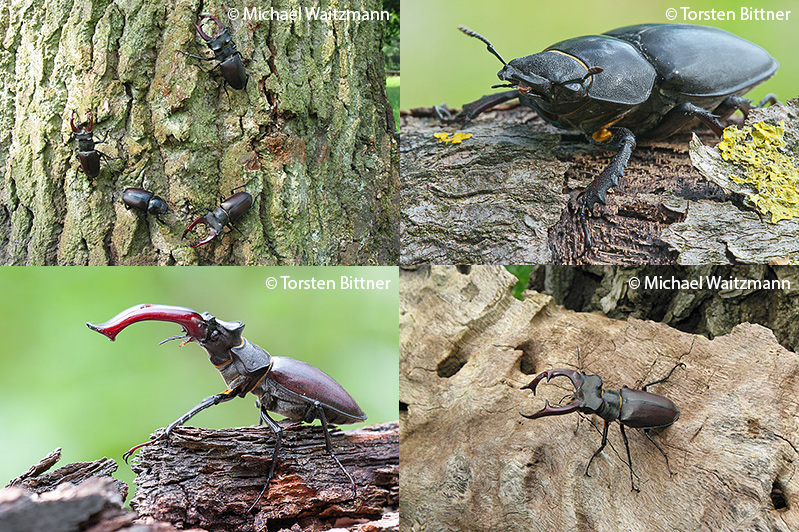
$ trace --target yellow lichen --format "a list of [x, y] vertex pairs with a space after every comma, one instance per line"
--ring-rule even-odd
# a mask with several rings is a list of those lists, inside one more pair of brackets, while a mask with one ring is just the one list
[[773, 223], [786, 219], [799, 217], [799, 170], [795, 167], [793, 159], [780, 150], [785, 146], [783, 121], [778, 125], [759, 122], [741, 129], [730, 127], [726, 128], [718, 147], [723, 159], [743, 167], [745, 172], [744, 177], [733, 175], [729, 176], [732, 181], [739, 184], [747, 184], [756, 191], [749, 195], [749, 199], [761, 213], [771, 215]]
[[464, 140], [471, 138], [473, 134], [467, 134], [459, 132], [456, 133], [455, 132], [451, 138], [448, 133], [444, 132], [439, 133], [435, 133], [433, 136], [441, 142], [449, 144], [460, 144]]

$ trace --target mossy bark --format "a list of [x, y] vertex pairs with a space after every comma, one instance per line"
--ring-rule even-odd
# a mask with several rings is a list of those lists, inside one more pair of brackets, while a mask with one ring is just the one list
[[[0, 44], [0, 190], [0, 264], [377, 264], [397, 261], [396, 197], [398, 178], [397, 146], [390, 107], [386, 97], [380, 42], [383, 22], [346, 20], [244, 20], [244, 7], [283, 11], [301, 10], [307, 5], [294, 1], [211, 4], [183, 0], [50, 1], [28, 1], [0, 11], [4, 38]], [[211, 55], [192, 25], [200, 13], [216, 14], [230, 29], [250, 77], [245, 91], [225, 87], [218, 70], [206, 74], [216, 62], [202, 62], [182, 54]], [[237, 222], [238, 229], [195, 251], [181, 235], [199, 209], [218, 206], [233, 188], [244, 185], [255, 200], [252, 210]], [[113, 158], [94, 180], [80, 171], [68, 122], [74, 108], [83, 119], [88, 108], [95, 112], [95, 140], [108, 139], [96, 148]], [[126, 209], [120, 198], [122, 189], [131, 186], [146, 188], [167, 199], [173, 208], [163, 225], [142, 212]], [[380, 10], [378, 0], [321, 1], [313, 4], [322, 9]], [[236, 8], [237, 19], [227, 16]]]

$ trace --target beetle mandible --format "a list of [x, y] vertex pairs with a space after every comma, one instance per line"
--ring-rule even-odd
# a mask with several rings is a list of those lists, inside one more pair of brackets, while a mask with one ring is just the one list
[[521, 389], [531, 389], [535, 395], [537, 385], [546, 377], [547, 383], [552, 377], [567, 376], [575, 387], [572, 402], [562, 406], [551, 406], [547, 400], [543, 409], [531, 415], [520, 413], [524, 417], [532, 419], [548, 416], [568, 414], [577, 411], [588, 414], [596, 414], [604, 420], [604, 424], [601, 445], [594, 453], [586, 466], [585, 475], [589, 476], [589, 469], [592, 462], [606, 446], [609, 424], [614, 421], [618, 421], [628, 457], [632, 490], [641, 491], [635, 487], [628, 440], [625, 431], [625, 426], [642, 429], [645, 435], [664, 456], [669, 474], [674, 474], [670, 468], [667, 455], [649, 434], [650, 430], [668, 427], [679, 419], [679, 408], [667, 397], [646, 391], [647, 387], [667, 381], [676, 368], [685, 365], [680, 363], [673, 367], [666, 377], [646, 384], [640, 391], [623, 386], [620, 390], [603, 390], [603, 380], [597, 375], [587, 375], [583, 372], [571, 369], [553, 369], [542, 372]]
[[250, 208], [253, 202], [252, 196], [246, 192], [236, 192], [234, 188], [231, 196], [221, 202], [220, 206], [213, 209], [207, 209], [206, 214], [196, 219], [184, 230], [183, 237], [185, 238], [188, 233], [193, 230], [196, 225], [203, 224], [208, 227], [208, 235], [203, 239], [191, 245], [191, 247], [195, 248], [210, 242], [223, 232], [224, 228], [229, 225], [231, 228], [235, 228], [233, 222], [242, 217]]
[[325, 435], [326, 450], [350, 481], [354, 498], [356, 494], [355, 481], [334, 454], [327, 423], [344, 424], [366, 421], [366, 415], [346, 390], [330, 376], [308, 363], [287, 357], [272, 356], [265, 350], [241, 336], [245, 323], [221, 321], [207, 312], [201, 314], [189, 308], [175, 306], [142, 304], [128, 308], [104, 323], [97, 325], [86, 323], [89, 328], [106, 336], [113, 341], [122, 330], [133, 323], [148, 320], [171, 322], [181, 325], [185, 333], [165, 339], [159, 345], [174, 339], [185, 339], [180, 346], [196, 340], [206, 351], [210, 361], [221, 374], [227, 386], [223, 392], [208, 397], [172, 423], [154, 439], [131, 448], [123, 456], [126, 461], [137, 449], [168, 437], [172, 431], [206, 408], [251, 393], [257, 397], [256, 404], [259, 408], [259, 424], [267, 423], [275, 435], [275, 444], [270, 467], [264, 487], [250, 508], [251, 511], [266, 491], [273, 476], [281, 444], [281, 427], [268, 413], [274, 412], [295, 421], [311, 422], [315, 419], [320, 419]]
[[128, 209], [133, 208], [143, 211], [152, 215], [161, 223], [165, 224], [161, 216], [170, 212], [170, 208], [167, 202], [162, 198], [147, 190], [134, 187], [130, 187], [123, 190], [122, 199]]
[[[538, 53], [506, 62], [486, 38], [465, 27], [458, 29], [486, 44], [488, 50], [504, 64], [497, 76], [506, 83], [492, 87], [509, 87], [513, 90], [487, 96], [466, 105], [454, 119], [465, 123], [493, 106], [516, 98], [552, 125], [567, 130], [579, 130], [592, 140], [617, 151], [608, 165], [582, 193], [579, 215], [588, 250], [592, 245], [586, 222], [586, 211], [592, 213], [595, 203], [606, 204], [606, 191], [617, 185], [638, 139], [662, 139], [695, 125], [698, 118], [720, 136], [724, 126], [720, 122], [739, 109], [746, 115], [753, 106], [751, 100], [741, 97], [774, 74], [780, 65], [763, 48], [721, 29], [703, 26], [679, 24], [644, 24], [624, 27], [598, 35], [573, 38], [555, 44]], [[767, 95], [757, 107], [776, 102], [774, 95]]]
[[[232, 39], [230, 32], [220, 21], [217, 17], [207, 14], [202, 14], [194, 25], [201, 37], [209, 48], [214, 54], [214, 58], [209, 58], [181, 52], [190, 57], [205, 61], [218, 61], [217, 65], [210, 70], [218, 67], [226, 83], [236, 90], [246, 89], [247, 82], [249, 77], [243, 65], [241, 55]], [[213, 20], [217, 26], [217, 31], [212, 38], [202, 30], [202, 25], [205, 20]]]

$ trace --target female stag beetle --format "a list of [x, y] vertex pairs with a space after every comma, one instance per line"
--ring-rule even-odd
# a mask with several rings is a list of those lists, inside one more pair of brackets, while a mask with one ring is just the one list
[[102, 143], [106, 140], [107, 136], [101, 141], [95, 142], [93, 139], [93, 114], [91, 110], [87, 110], [87, 121], [76, 127], [75, 122], [76, 110], [73, 110], [71, 115], [70, 124], [74, 137], [78, 144], [78, 151], [77, 155], [84, 173], [91, 178], [97, 177], [100, 172], [100, 168], [101, 156], [109, 160], [109, 156], [95, 149], [95, 145]]
[[128, 308], [104, 323], [97, 325], [86, 323], [89, 328], [106, 336], [113, 341], [121, 330], [134, 323], [147, 320], [171, 322], [181, 325], [185, 333], [165, 339], [159, 345], [171, 340], [186, 338], [180, 346], [196, 340], [206, 351], [210, 361], [221, 374], [227, 386], [223, 392], [208, 397], [172, 423], [154, 439], [131, 448], [123, 456], [126, 461], [135, 450], [165, 438], [175, 429], [206, 408], [251, 393], [257, 397], [256, 405], [259, 409], [259, 424], [267, 423], [275, 435], [275, 444], [270, 467], [264, 487], [250, 508], [252, 510], [266, 491], [273, 476], [281, 444], [281, 426], [269, 416], [270, 410], [294, 421], [312, 422], [315, 418], [320, 420], [325, 434], [326, 450], [350, 481], [354, 498], [356, 494], [356, 483], [335, 455], [328, 429], [328, 423], [346, 424], [364, 421], [366, 416], [359, 406], [346, 390], [330, 376], [310, 364], [292, 358], [273, 356], [241, 335], [245, 323], [221, 321], [207, 312], [201, 314], [191, 309], [182, 307], [144, 304]]
[[165, 221], [159, 217], [170, 212], [170, 208], [167, 202], [162, 198], [149, 191], [140, 188], [130, 187], [124, 190], [122, 194], [122, 200], [128, 209], [133, 208], [154, 215], [157, 220], [164, 225]]
[[[751, 101], [741, 96], [775, 74], [779, 65], [763, 48], [718, 28], [680, 24], [644, 24], [620, 28], [598, 35], [573, 38], [557, 43], [538, 53], [506, 62], [486, 38], [465, 27], [458, 29], [486, 44], [488, 50], [505, 65], [498, 73], [499, 79], [509, 83], [492, 87], [509, 87], [515, 90], [487, 96], [466, 105], [455, 119], [464, 123], [497, 104], [517, 98], [524, 105], [533, 109], [547, 122], [562, 129], [581, 131], [592, 140], [618, 150], [609, 164], [582, 194], [579, 216], [585, 234], [587, 250], [592, 247], [586, 221], [586, 210], [592, 213], [596, 202], [606, 204], [606, 190], [617, 185], [638, 138], [662, 139], [694, 125], [698, 118], [720, 136], [723, 129], [721, 121], [740, 108], [745, 115], [752, 108]], [[776, 98], [769, 94], [757, 107], [776, 102]]]
[[554, 376], [567, 376], [575, 387], [572, 401], [564, 406], [551, 406], [547, 400], [543, 409], [531, 415], [520, 414], [529, 419], [565, 414], [577, 411], [589, 414], [598, 414], [604, 421], [601, 445], [590, 459], [584, 474], [589, 477], [589, 469], [592, 462], [606, 446], [609, 424], [613, 421], [618, 421], [628, 457], [632, 490], [641, 491], [635, 487], [629, 447], [624, 425], [634, 428], [643, 429], [644, 434], [655, 446], [665, 458], [668, 471], [673, 474], [670, 468], [667, 455], [649, 434], [649, 430], [668, 427], [679, 419], [679, 409], [671, 400], [663, 396], [646, 391], [647, 387], [667, 381], [676, 368], [685, 365], [679, 362], [666, 377], [644, 385], [640, 391], [623, 386], [620, 390], [603, 390], [603, 381], [599, 376], [586, 374], [572, 369], [552, 369], [541, 373], [521, 389], [532, 389], [534, 396], [538, 383], [546, 377], [547, 383]]
[[[228, 29], [213, 15], [203, 14], [194, 24], [199, 34], [214, 55], [213, 59], [191, 54], [184, 54], [190, 57], [205, 61], [218, 61], [214, 69], [218, 67], [226, 83], [236, 90], [246, 89], [248, 75], [243, 65], [241, 55], [236, 46]], [[217, 26], [217, 31], [213, 37], [209, 37], [203, 30], [202, 25], [205, 20], [213, 20]]]
[[236, 193], [234, 188], [231, 196], [221, 202], [220, 206], [212, 210], [208, 208], [206, 214], [196, 219], [184, 230], [183, 237], [192, 230], [197, 224], [202, 223], [208, 227], [208, 236], [192, 245], [190, 246], [195, 248], [210, 242], [223, 232], [225, 226], [229, 225], [234, 228], [233, 222], [243, 216], [250, 208], [253, 202], [252, 196], [246, 192], [240, 192]]

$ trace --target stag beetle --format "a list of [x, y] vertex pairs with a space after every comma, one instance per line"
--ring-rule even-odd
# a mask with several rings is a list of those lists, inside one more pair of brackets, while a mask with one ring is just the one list
[[[248, 75], [243, 65], [241, 55], [236, 46], [228, 29], [213, 15], [203, 14], [194, 24], [199, 34], [209, 48], [214, 54], [214, 58], [208, 58], [183, 52], [186, 56], [206, 61], [218, 61], [217, 65], [210, 70], [218, 67], [226, 83], [236, 90], [246, 89]], [[213, 20], [217, 26], [217, 31], [214, 37], [210, 37], [202, 30], [202, 23], [208, 19]]]
[[564, 406], [551, 406], [547, 400], [543, 409], [531, 415], [519, 414], [530, 419], [565, 414], [577, 411], [589, 414], [598, 414], [604, 421], [601, 445], [591, 457], [584, 473], [589, 476], [589, 469], [592, 462], [606, 446], [609, 424], [613, 421], [618, 421], [628, 457], [632, 490], [641, 491], [635, 487], [629, 447], [624, 427], [643, 429], [644, 434], [664, 456], [669, 473], [674, 474], [670, 468], [667, 455], [649, 434], [649, 430], [668, 427], [679, 419], [679, 409], [671, 400], [663, 396], [646, 391], [647, 387], [667, 381], [676, 368], [685, 365], [679, 362], [664, 378], [645, 384], [640, 391], [623, 386], [620, 390], [603, 390], [603, 382], [600, 376], [587, 374], [573, 369], [552, 369], [541, 373], [521, 389], [531, 389], [535, 395], [537, 385], [546, 377], [547, 383], [554, 376], [567, 376], [575, 387], [572, 401]]
[[253, 202], [252, 196], [246, 192], [240, 192], [236, 193], [234, 188], [231, 196], [221, 202], [220, 206], [212, 210], [208, 208], [206, 214], [196, 219], [184, 230], [183, 237], [192, 230], [199, 223], [205, 224], [208, 228], [209, 233], [207, 237], [190, 246], [195, 248], [208, 243], [221, 234], [225, 226], [229, 225], [234, 228], [233, 222], [243, 216], [250, 208]]
[[164, 220], [160, 216], [170, 212], [170, 208], [167, 202], [162, 198], [149, 191], [140, 188], [130, 187], [124, 190], [122, 194], [122, 199], [128, 209], [133, 208], [152, 214], [160, 223], [165, 224]]
[[266, 423], [275, 434], [275, 445], [265, 486], [250, 508], [252, 510], [266, 491], [273, 476], [281, 444], [281, 427], [268, 413], [274, 412], [295, 421], [311, 422], [315, 419], [320, 419], [325, 435], [326, 450], [350, 481], [354, 498], [357, 494], [354, 480], [335, 455], [328, 429], [328, 423], [343, 424], [356, 423], [366, 420], [366, 415], [346, 390], [330, 376], [306, 362], [286, 357], [272, 356], [261, 347], [252, 343], [241, 335], [245, 324], [241, 322], [225, 322], [205, 312], [201, 314], [188, 308], [174, 306], [142, 304], [128, 308], [104, 323], [97, 325], [86, 323], [89, 328], [106, 336], [113, 341], [121, 330], [134, 323], [147, 320], [171, 322], [181, 325], [185, 333], [165, 339], [159, 345], [174, 339], [185, 339], [180, 346], [196, 340], [206, 351], [210, 361], [221, 374], [227, 386], [223, 392], [208, 397], [172, 423], [154, 439], [131, 448], [123, 456], [126, 461], [137, 449], [168, 437], [172, 431], [206, 408], [251, 393], [257, 397], [256, 405], [259, 409], [259, 425]]
[[107, 135], [101, 141], [95, 142], [93, 139], [93, 114], [91, 110], [87, 110], [87, 122], [83, 123], [78, 126], [75, 125], [76, 110], [73, 110], [70, 121], [70, 124], [74, 137], [78, 144], [78, 151], [77, 156], [81, 164], [83, 172], [89, 177], [94, 178], [98, 176], [100, 172], [100, 166], [101, 156], [109, 160], [109, 156], [95, 149], [95, 145], [105, 142]]
[[[617, 150], [609, 164], [582, 194], [579, 216], [586, 239], [586, 249], [592, 248], [586, 221], [586, 210], [593, 214], [593, 206], [598, 202], [605, 205], [607, 189], [617, 186], [638, 139], [662, 139], [696, 124], [698, 118], [720, 136], [723, 129], [721, 122], [739, 109], [745, 114], [752, 108], [751, 101], [741, 96], [775, 74], [779, 65], [763, 48], [718, 28], [680, 24], [643, 24], [616, 29], [603, 34], [573, 38], [557, 43], [538, 53], [506, 62], [486, 38], [465, 27], [458, 29], [486, 44], [488, 50], [504, 64], [498, 75], [499, 79], [509, 83], [491, 87], [508, 87], [514, 90], [487, 96], [464, 106], [460, 114], [451, 120], [467, 122], [482, 112], [500, 103], [517, 98], [522, 104], [535, 110], [544, 120], [558, 128], [581, 131], [592, 140]], [[769, 94], [757, 107], [776, 102], [776, 98]]]

